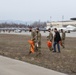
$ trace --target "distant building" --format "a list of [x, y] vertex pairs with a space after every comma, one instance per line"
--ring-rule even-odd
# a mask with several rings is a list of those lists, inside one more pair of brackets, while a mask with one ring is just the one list
[[71, 25], [76, 26], [76, 20], [72, 20], [68, 21], [54, 21], [47, 23], [47, 27], [53, 27], [51, 26], [56, 27], [66, 27], [67, 25]]
[[76, 18], [70, 18], [70, 20], [76, 20]]

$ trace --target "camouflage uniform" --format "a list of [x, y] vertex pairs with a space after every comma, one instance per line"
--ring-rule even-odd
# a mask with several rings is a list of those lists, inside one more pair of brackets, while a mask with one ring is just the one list
[[36, 31], [36, 50], [39, 52], [37, 53], [41, 53], [41, 34], [38, 30], [38, 34]]
[[65, 48], [65, 32], [62, 32], [61, 41], [62, 39], [62, 47]]
[[31, 40], [35, 42], [35, 36], [36, 34], [34, 30], [32, 30], [31, 35]]
[[[51, 41], [52, 43], [53, 41], [53, 35], [51, 31], [50, 30], [48, 37], [47, 35], [47, 40]], [[50, 47], [49, 49], [51, 52], [52, 48], [52, 47]]]
[[[34, 30], [31, 30], [31, 40], [34, 41], [34, 47], [35, 45], [35, 35], [36, 35]], [[31, 52], [32, 51], [29, 51], [29, 55]]]

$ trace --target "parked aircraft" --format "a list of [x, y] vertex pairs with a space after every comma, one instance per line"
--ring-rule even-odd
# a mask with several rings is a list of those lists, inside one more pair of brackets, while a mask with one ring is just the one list
[[48, 30], [50, 27], [53, 31], [55, 27], [56, 28], [57, 28], [58, 31], [61, 31], [62, 28], [65, 32], [70, 33], [72, 31], [76, 31], [76, 27], [71, 25], [66, 26], [68, 27], [62, 27], [52, 26], [54, 27], [47, 26], [46, 29]]
[[16, 31], [14, 32], [20, 32], [25, 31], [25, 32], [29, 30], [29, 28], [0, 28], [0, 33], [1, 31], [6, 32], [4, 31], [9, 32], [14, 31], [12, 32]]
[[[48, 26], [44, 28], [40, 28], [39, 27], [40, 31], [44, 31], [44, 32], [48, 31], [49, 28], [53, 29], [52, 30], [53, 32], [54, 28], [58, 28], [56, 29], [61, 32], [61, 28], [62, 29], [66, 32], [70, 33], [70, 31], [76, 31], [76, 27], [71, 25], [66, 26], [68, 27], [58, 27], [54, 26], [52, 27]], [[2, 31], [6, 32], [5, 31], [11, 32], [12, 31], [19, 32], [26, 31], [24, 32], [29, 31], [29, 28], [0, 28], [0, 33]], [[37, 28], [32, 28], [35, 29]]]
[[76, 27], [71, 25], [66, 26], [68, 27], [63, 27], [57, 28], [60, 32], [62, 28], [65, 32], [71, 33], [70, 32], [76, 31]]
[[76, 27], [71, 25], [68, 25], [66, 28], [67, 30], [72, 31], [76, 31]]

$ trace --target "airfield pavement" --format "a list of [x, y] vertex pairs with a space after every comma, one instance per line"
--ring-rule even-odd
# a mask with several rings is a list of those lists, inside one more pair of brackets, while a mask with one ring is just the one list
[[[7, 33], [9, 32], [4, 32], [0, 33], [1, 34], [11, 34], [24, 35], [30, 35], [30, 32], [26, 31], [28, 32], [20, 32], [22, 33], [17, 32], [13, 32]], [[69, 32], [71, 33], [66, 33], [66, 37], [76, 37], [76, 32]], [[43, 33], [45, 32], [41, 31], [42, 36], [46, 36], [50, 33], [47, 32]]]
[[0, 75], [67, 75], [62, 73], [61, 73], [51, 70], [41, 67], [39, 67], [35, 65], [29, 64], [25, 62], [20, 61], [9, 58], [1, 56], [0, 57]]

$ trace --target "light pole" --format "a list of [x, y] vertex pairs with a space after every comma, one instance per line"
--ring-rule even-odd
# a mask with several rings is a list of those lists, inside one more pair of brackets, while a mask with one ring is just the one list
[[50, 24], [52, 28], [52, 23], [51, 23], [52, 21], [52, 17], [50, 15]]
[[64, 15], [62, 17], [62, 28], [63, 26]]

